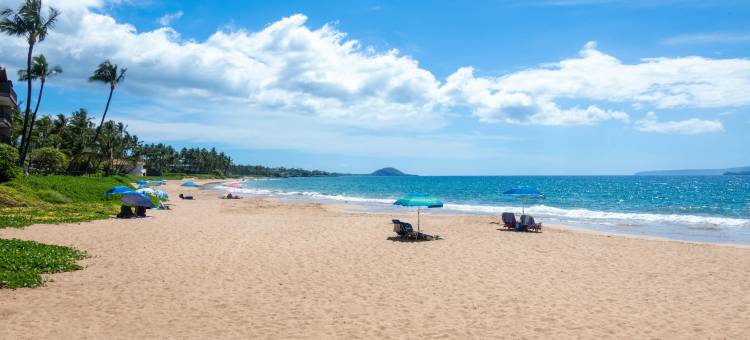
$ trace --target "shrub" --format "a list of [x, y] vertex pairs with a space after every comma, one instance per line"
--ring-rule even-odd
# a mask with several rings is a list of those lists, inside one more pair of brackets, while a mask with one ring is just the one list
[[35, 173], [47, 175], [52, 174], [58, 174], [64, 172], [68, 165], [68, 160], [66, 155], [55, 148], [49, 147], [44, 147], [32, 151], [29, 156], [30, 168]]
[[17, 150], [13, 147], [9, 145], [0, 143], [0, 182], [4, 182], [10, 180], [14, 178], [20, 173], [20, 168], [16, 165], [19, 159], [19, 155]]
[[216, 169], [212, 171], [211, 171], [210, 175], [213, 177], [218, 178], [224, 178], [225, 176], [225, 174], [220, 170]]

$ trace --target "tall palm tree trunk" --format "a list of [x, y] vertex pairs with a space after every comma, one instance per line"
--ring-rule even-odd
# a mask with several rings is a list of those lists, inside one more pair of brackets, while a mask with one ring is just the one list
[[[25, 160], [26, 156], [25, 149], [25, 144], [24, 142], [28, 126], [28, 122], [30, 117], [30, 105], [32, 86], [32, 80], [30, 75], [27, 80], [27, 96], [25, 114], [21, 141], [20, 150], [19, 165], [23, 167]], [[32, 56], [34, 44], [30, 42], [29, 46], [27, 58], [27, 73], [31, 73], [31, 68]]]
[[99, 125], [97, 128], [94, 138], [92, 143], [96, 143], [97, 140], [104, 122], [109, 107], [113, 92], [115, 86], [111, 86], [110, 91], [105, 109]]
[[41, 81], [40, 89], [36, 105], [31, 117], [28, 130], [28, 134], [23, 153], [27, 156], [30, 145], [33, 130], [37, 114], [40, 104], [45, 83], [44, 78]]

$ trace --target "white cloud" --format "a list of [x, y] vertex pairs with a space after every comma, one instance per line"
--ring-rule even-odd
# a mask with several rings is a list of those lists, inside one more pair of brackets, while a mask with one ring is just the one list
[[[553, 125], [589, 125], [608, 120], [617, 120], [628, 121], [628, 114], [622, 111], [614, 110], [604, 110], [594, 105], [583, 108], [576, 107], [561, 109], [554, 101], [555, 95], [541, 91], [512, 91], [513, 84], [502, 85], [498, 79], [478, 78], [474, 77], [472, 68], [466, 66], [447, 78], [447, 82], [441, 89], [447, 98], [457, 104], [474, 108], [474, 113], [481, 121], [490, 122], [502, 121], [511, 123]], [[536, 79], [530, 81], [540, 81]]]
[[164, 15], [157, 20], [158, 23], [163, 26], [167, 26], [171, 24], [171, 22], [180, 18], [185, 14], [181, 10], [173, 13], [168, 13]]
[[[35, 50], [46, 54], [53, 63], [63, 65], [66, 73], [50, 84], [94, 88], [85, 79], [105, 57], [130, 70], [121, 90], [139, 101], [154, 105], [165, 120], [179, 118], [185, 121], [207, 121], [213, 128], [254, 129], [257, 122], [274, 116], [279, 126], [274, 133], [305, 133], [305, 129], [285, 129], [285, 122], [305, 121], [307, 131], [333, 131], [343, 127], [379, 132], [395, 129], [412, 133], [432, 133], [449, 123], [446, 115], [467, 110], [480, 121], [552, 125], [591, 125], [606, 121], [629, 122], [629, 116], [623, 108], [651, 109], [668, 108], [730, 108], [750, 105], [750, 59], [713, 59], [698, 57], [644, 59], [629, 65], [599, 50], [594, 42], [587, 44], [576, 57], [495, 77], [481, 75], [470, 66], [460, 68], [444, 80], [439, 80], [416, 60], [395, 50], [378, 52], [352, 39], [332, 25], [309, 29], [304, 15], [298, 14], [281, 19], [256, 32], [241, 30], [222, 30], [201, 41], [186, 39], [170, 26], [140, 33], [133, 25], [117, 21], [106, 13], [106, 3], [99, 0], [51, 0], [44, 3], [60, 8], [63, 12], [55, 31]], [[17, 69], [25, 59], [26, 48], [22, 39], [4, 37], [0, 42], [0, 62]], [[358, 140], [355, 132], [322, 134], [342, 143]], [[112, 108], [115, 115], [136, 104], [130, 102]], [[17, 6], [17, 1], [0, 0], [0, 5]], [[311, 147], [323, 148], [307, 140]], [[148, 120], [145, 114], [138, 119]]]
[[695, 118], [679, 121], [659, 121], [655, 113], [649, 111], [644, 118], [636, 122], [636, 127], [639, 131], [669, 134], [686, 134], [690, 135], [720, 132], [724, 130], [723, 125], [719, 120], [703, 120]]
[[605, 103], [628, 103], [637, 107], [650, 106], [658, 108], [692, 107], [701, 108], [734, 107], [750, 105], [750, 97], [745, 94], [750, 88], [750, 59], [726, 59], [720, 60], [697, 57], [673, 58], [649, 58], [635, 64], [625, 64], [614, 57], [600, 52], [594, 42], [589, 42], [580, 53], [580, 57], [513, 73], [497, 78], [474, 77], [472, 68], [463, 68], [449, 77], [443, 89], [453, 100], [475, 108], [475, 113], [481, 120], [501, 120], [517, 122], [539, 123], [554, 124], [572, 124], [592, 123], [608, 119], [627, 120], [627, 114], [621, 111], [600, 109], [596, 106], [591, 107], [596, 114], [585, 115], [581, 109], [560, 109], [554, 102], [558, 99], [574, 99]]

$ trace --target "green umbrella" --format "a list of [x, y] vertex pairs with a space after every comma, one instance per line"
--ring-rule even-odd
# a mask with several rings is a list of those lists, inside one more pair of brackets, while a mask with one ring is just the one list
[[398, 199], [392, 204], [397, 205], [411, 207], [418, 207], [418, 233], [420, 230], [420, 221], [419, 217], [421, 209], [421, 207], [434, 208], [439, 208], [443, 207], [443, 202], [433, 196], [428, 194], [418, 193], [411, 193]]

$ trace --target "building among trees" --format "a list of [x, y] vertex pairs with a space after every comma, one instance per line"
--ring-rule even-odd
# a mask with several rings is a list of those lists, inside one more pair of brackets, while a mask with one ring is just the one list
[[12, 81], [8, 79], [6, 69], [0, 66], [0, 143], [5, 143], [10, 144], [12, 135], [12, 112], [17, 109], [17, 103], [16, 94], [13, 88]]

